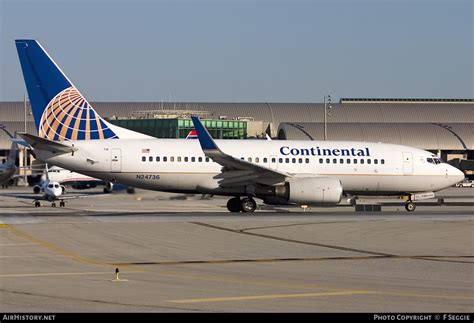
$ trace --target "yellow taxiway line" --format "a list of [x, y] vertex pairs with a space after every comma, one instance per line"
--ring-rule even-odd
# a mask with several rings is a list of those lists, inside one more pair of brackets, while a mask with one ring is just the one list
[[246, 296], [230, 297], [208, 298], [187, 299], [177, 300], [171, 300], [167, 302], [184, 304], [187, 303], [196, 303], [217, 302], [236, 301], [259, 300], [293, 298], [319, 297], [332, 296], [358, 295], [369, 294], [373, 294], [376, 292], [368, 291], [348, 290], [350, 291], [324, 292], [313, 293], [291, 294], [276, 294], [264, 295]]

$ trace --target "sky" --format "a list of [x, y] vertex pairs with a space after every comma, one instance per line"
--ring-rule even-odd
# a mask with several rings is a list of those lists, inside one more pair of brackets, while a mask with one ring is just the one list
[[14, 43], [14, 39], [25, 38], [37, 39], [80, 91], [89, 101], [266, 102], [322, 102], [325, 95], [332, 95], [333, 101], [343, 97], [422, 98], [474, 98], [474, 53], [473, 26], [474, 2], [470, 0], [222, 0], [176, 0], [172, 1], [118, 0], [0, 0], [0, 101], [21, 101], [26, 92]]

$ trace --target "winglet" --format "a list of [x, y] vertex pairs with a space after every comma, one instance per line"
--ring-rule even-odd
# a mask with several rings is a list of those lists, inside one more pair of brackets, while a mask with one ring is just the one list
[[212, 150], [216, 150], [219, 151], [219, 149], [211, 136], [208, 131], [203, 125], [199, 119], [198, 117], [192, 116], [191, 118], [193, 122], [201, 147], [204, 152]]

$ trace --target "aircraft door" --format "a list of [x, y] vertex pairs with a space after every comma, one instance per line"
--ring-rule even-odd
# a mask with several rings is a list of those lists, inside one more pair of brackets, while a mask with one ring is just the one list
[[113, 172], [121, 172], [122, 162], [122, 158], [121, 149], [117, 148], [112, 148], [110, 152], [110, 171]]
[[412, 175], [413, 173], [413, 162], [412, 153], [410, 152], [403, 152], [403, 174], [406, 175]]

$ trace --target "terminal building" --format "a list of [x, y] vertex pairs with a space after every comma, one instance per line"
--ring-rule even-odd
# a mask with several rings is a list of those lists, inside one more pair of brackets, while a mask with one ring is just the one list
[[[241, 139], [264, 138], [268, 135], [275, 139], [300, 140], [333, 140], [349, 140], [400, 144], [429, 150], [465, 172], [468, 177], [474, 178], [474, 99], [397, 99], [375, 98], [343, 98], [337, 103], [241, 103], [191, 102], [187, 103], [165, 102], [91, 102], [94, 109], [111, 123], [159, 138], [185, 138], [193, 127], [189, 116], [198, 114], [213, 137], [221, 139]], [[10, 132], [36, 132], [29, 106], [23, 102], [0, 102], [0, 124], [4, 124]], [[3, 131], [0, 135], [0, 159], [5, 158], [11, 144]], [[19, 166], [24, 165], [24, 157], [20, 153]], [[30, 164], [34, 158], [29, 155], [25, 163]]]

